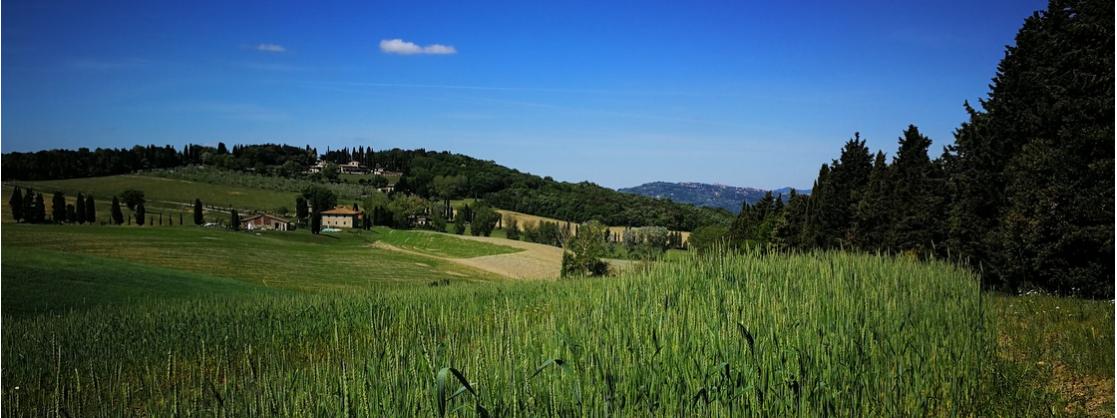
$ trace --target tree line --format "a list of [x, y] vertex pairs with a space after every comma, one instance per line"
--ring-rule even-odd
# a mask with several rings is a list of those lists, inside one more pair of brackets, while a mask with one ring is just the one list
[[822, 165], [810, 196], [792, 195], [785, 206], [771, 195], [753, 205], [745, 205], [730, 227], [709, 227], [692, 234], [692, 245], [708, 248], [723, 240], [732, 245], [758, 245], [789, 249], [843, 248], [955, 259], [981, 271], [986, 286], [1014, 291], [1035, 287], [1062, 294], [1113, 298], [1114, 176], [1114, 70], [1112, 5], [1101, 1], [1055, 1], [1043, 12], [1028, 18], [998, 67], [989, 92], [979, 109], [964, 104], [969, 117], [956, 131], [954, 140], [936, 159], [927, 155], [932, 142], [913, 125], [903, 131], [891, 162], [883, 152], [872, 153], [857, 134], [844, 145], [838, 159]]
[[[594, 219], [610, 225], [639, 226], [662, 226], [675, 230], [692, 230], [699, 225], [728, 222], [732, 215], [724, 210], [696, 207], [664, 200], [622, 193], [587, 182], [567, 183], [518, 171], [494, 163], [444, 151], [390, 149], [379, 151], [364, 146], [353, 149], [328, 150], [322, 160], [343, 163], [353, 160], [404, 173], [394, 186], [394, 192], [416, 195], [424, 199], [452, 199], [469, 198], [484, 199], [496, 207], [581, 223]], [[31, 153], [9, 153], [3, 155], [3, 176], [9, 179], [40, 180], [125, 174], [141, 170], [173, 168], [189, 165], [200, 165], [268, 176], [311, 180], [321, 183], [338, 180], [336, 176], [306, 173], [306, 169], [318, 160], [317, 149], [307, 146], [302, 148], [276, 144], [234, 145], [231, 150], [222, 142], [215, 147], [189, 144], [179, 150], [171, 146], [137, 146], [130, 149], [64, 150], [48, 150]], [[365, 190], [386, 186], [386, 179], [374, 178], [365, 184]]]

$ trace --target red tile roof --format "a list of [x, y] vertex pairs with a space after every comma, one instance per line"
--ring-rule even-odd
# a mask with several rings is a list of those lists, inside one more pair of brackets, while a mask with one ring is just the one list
[[333, 209], [321, 212], [321, 214], [326, 215], [358, 215], [361, 213], [350, 208], [342, 207], [338, 207]]

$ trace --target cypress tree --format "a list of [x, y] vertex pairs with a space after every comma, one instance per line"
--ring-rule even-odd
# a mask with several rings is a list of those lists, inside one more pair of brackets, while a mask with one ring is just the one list
[[296, 211], [296, 219], [298, 223], [306, 222], [308, 214], [307, 201], [303, 196], [297, 196], [295, 201]]
[[85, 217], [86, 213], [85, 206], [85, 200], [83, 195], [79, 192], [77, 195], [75, 203], [76, 217], [75, 221], [79, 224], [85, 223]]
[[919, 132], [917, 127], [910, 125], [899, 140], [899, 147], [891, 168], [892, 182], [891, 198], [897, 203], [890, 214], [890, 226], [886, 240], [890, 247], [898, 251], [910, 251], [920, 254], [930, 254], [934, 243], [934, 232], [942, 229], [939, 199], [936, 195], [936, 190], [941, 188], [935, 181], [940, 177], [935, 172], [935, 167], [928, 155], [931, 140]]
[[319, 210], [316, 206], [311, 213], [310, 220], [310, 226], [312, 234], [316, 235], [320, 233], [321, 227], [321, 215]]
[[136, 225], [144, 226], [146, 213], [145, 208], [143, 203], [137, 203], [135, 211]]
[[889, 180], [889, 169], [884, 152], [878, 152], [874, 159], [873, 170], [870, 176], [868, 185], [857, 206], [855, 222], [855, 228], [857, 240], [854, 244], [859, 248], [867, 250], [880, 250], [886, 248], [885, 237], [891, 225], [890, 217], [892, 209], [890, 197], [892, 190]]
[[124, 223], [124, 217], [120, 205], [119, 200], [115, 195], [112, 200], [111, 209], [111, 219], [113, 224], [120, 225]]
[[45, 206], [44, 199], [41, 193], [36, 193], [35, 202], [36, 213], [35, 220], [37, 223], [41, 223], [45, 222], [46, 218], [46, 210]]
[[235, 209], [232, 209], [230, 217], [230, 226], [233, 231], [240, 231], [240, 221], [238, 213]]
[[808, 199], [806, 196], [799, 195], [793, 188], [789, 194], [788, 202], [781, 212], [773, 229], [773, 242], [779, 247], [784, 249], [799, 248], [803, 247], [801, 240], [801, 231], [806, 222], [806, 211]]
[[28, 188], [25, 192], [22, 203], [23, 203], [22, 212], [25, 222], [34, 223], [36, 218], [35, 197], [35, 193], [32, 189]]
[[823, 231], [823, 219], [825, 215], [825, 209], [828, 205], [831, 193], [830, 174], [830, 168], [828, 164], [823, 164], [815, 181], [812, 186], [812, 191], [805, 205], [803, 227], [799, 230], [800, 235], [797, 241], [802, 249], [823, 247], [828, 240]]
[[196, 198], [194, 204], [193, 217], [195, 225], [202, 225], [204, 222], [203, 205], [200, 199]]
[[958, 129], [950, 155], [952, 202], [950, 221], [950, 252], [982, 266], [988, 284], [1013, 289], [1030, 284], [1063, 294], [1076, 294], [1113, 299], [1114, 289], [1114, 211], [1113, 95], [1114, 73], [1112, 2], [1052, 0], [1045, 11], [1028, 18], [1000, 63], [981, 111], [965, 107], [971, 118]]
[[85, 218], [87, 222], [92, 223], [96, 223], [96, 212], [95, 203], [94, 199], [92, 195], [87, 195], [86, 198], [86, 205], [85, 203], [86, 214]]
[[826, 197], [817, 209], [821, 218], [820, 223], [823, 247], [854, 246], [851, 244], [859, 240], [853, 235], [854, 211], [867, 184], [872, 170], [872, 156], [859, 134], [855, 133], [854, 138], [847, 141], [842, 150], [839, 160], [833, 162], [829, 175], [829, 183]]
[[12, 194], [9, 199], [9, 204], [13, 219], [17, 222], [23, 221], [24, 211], [23, 197], [19, 186], [15, 186]]
[[66, 219], [66, 205], [65, 198], [62, 192], [54, 192], [52, 199], [52, 220], [56, 223], [63, 223]]

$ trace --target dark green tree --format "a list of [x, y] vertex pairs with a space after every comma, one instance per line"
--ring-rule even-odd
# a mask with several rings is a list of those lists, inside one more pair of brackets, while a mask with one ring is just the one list
[[234, 231], [240, 231], [240, 220], [238, 212], [233, 208], [230, 213], [230, 229]]
[[470, 234], [476, 236], [490, 236], [493, 230], [500, 219], [500, 215], [492, 207], [487, 204], [482, 202], [478, 202], [474, 206], [472, 221], [470, 223]]
[[46, 220], [46, 209], [44, 199], [41, 193], [36, 193], [35, 200], [35, 223], [44, 223]]
[[1089, 0], [1053, 0], [1046, 10], [1028, 18], [999, 64], [987, 98], [981, 102], [981, 111], [966, 106], [971, 118], [956, 132], [955, 145], [949, 151], [951, 191], [950, 242], [951, 253], [982, 267], [987, 284], [1013, 289], [1034, 286], [1061, 293], [1113, 299], [1114, 140], [1114, 27], [1112, 2]]
[[24, 207], [23, 198], [19, 186], [15, 186], [9, 201], [10, 210], [11, 210], [13, 218], [17, 223], [24, 219]]
[[25, 222], [32, 223], [36, 223], [36, 218], [37, 210], [35, 204], [35, 197], [36, 193], [31, 189], [25, 189], [25, 194], [23, 198], [23, 208], [22, 210]]
[[52, 220], [56, 223], [62, 223], [66, 221], [66, 204], [64, 194], [61, 192], [54, 192], [52, 199]]
[[129, 189], [122, 192], [120, 196], [121, 200], [130, 210], [135, 211], [137, 206], [146, 202], [144, 192], [132, 189]]
[[79, 192], [76, 197], [75, 202], [76, 217], [75, 222], [79, 224], [82, 224], [86, 222], [85, 217], [86, 213], [85, 204], [85, 200], [83, 194]]
[[932, 141], [920, 133], [914, 125], [910, 125], [899, 140], [899, 147], [895, 158], [889, 170], [891, 187], [890, 197], [896, 203], [890, 212], [888, 222], [889, 227], [885, 241], [892, 249], [901, 252], [912, 252], [923, 255], [932, 255], [936, 239], [944, 227], [942, 220], [945, 215], [940, 194], [944, 187], [937, 167], [927, 155]]
[[85, 216], [86, 222], [92, 223], [96, 223], [96, 212], [95, 201], [92, 195], [86, 195], [85, 211], [86, 209]]
[[858, 248], [873, 251], [886, 249], [888, 246], [885, 240], [891, 226], [891, 218], [893, 207], [891, 198], [893, 189], [889, 176], [890, 172], [884, 152], [878, 152], [874, 159], [873, 170], [870, 176], [868, 184], [858, 203], [855, 216], [854, 235], [858, 241], [852, 243]]
[[120, 205], [118, 198], [114, 196], [112, 201], [111, 208], [111, 219], [113, 224], [120, 225], [124, 223], [124, 217]]
[[310, 217], [310, 227], [312, 234], [316, 235], [320, 233], [321, 229], [321, 214], [317, 206], [312, 210]]
[[564, 254], [561, 269], [561, 277], [600, 276], [608, 275], [608, 265], [603, 259], [607, 254], [607, 249], [604, 232], [608, 230], [605, 225], [597, 221], [591, 221], [579, 227], [580, 233], [573, 236], [564, 250]]
[[296, 221], [300, 223], [306, 222], [308, 214], [307, 201], [302, 195], [296, 197], [296, 203], [295, 201], [296, 211]]
[[[807, 196], [798, 194], [793, 188], [789, 194], [788, 201], [777, 219], [773, 229], [773, 242], [777, 248], [786, 249], [803, 248], [808, 246], [802, 242], [803, 234], [803, 229], [806, 225], [809, 200]], [[694, 247], [694, 233], [691, 237], [691, 247]]]
[[203, 204], [201, 200], [196, 198], [194, 204], [193, 214], [193, 218], [195, 225], [204, 225], [204, 219]]
[[859, 134], [855, 133], [854, 138], [847, 141], [838, 160], [831, 163], [826, 199], [822, 201], [817, 209], [821, 216], [821, 228], [823, 239], [823, 247], [854, 247], [853, 243], [858, 241], [852, 230], [856, 206], [869, 180], [872, 170], [872, 155]]
[[135, 217], [136, 221], [136, 224], [141, 226], [145, 224], [146, 216], [146, 212], [144, 207], [144, 203], [141, 202], [136, 205], [134, 212]]

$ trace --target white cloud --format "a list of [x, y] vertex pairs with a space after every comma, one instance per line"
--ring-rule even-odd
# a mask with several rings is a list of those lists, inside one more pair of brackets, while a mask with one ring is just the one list
[[456, 50], [453, 46], [449, 46], [438, 44], [434, 44], [423, 47], [424, 53], [431, 54], [436, 54], [440, 55], [445, 54], [456, 54]]
[[397, 38], [395, 39], [381, 40], [379, 44], [380, 49], [383, 53], [390, 54], [408, 55], [423, 54], [440, 55], [457, 54], [455, 47], [439, 44], [433, 44], [425, 46], [421, 46], [414, 43]]
[[273, 53], [281, 53], [286, 52], [286, 48], [282, 45], [266, 43], [261, 43], [263, 44], [258, 44], [255, 48], [257, 51]]

